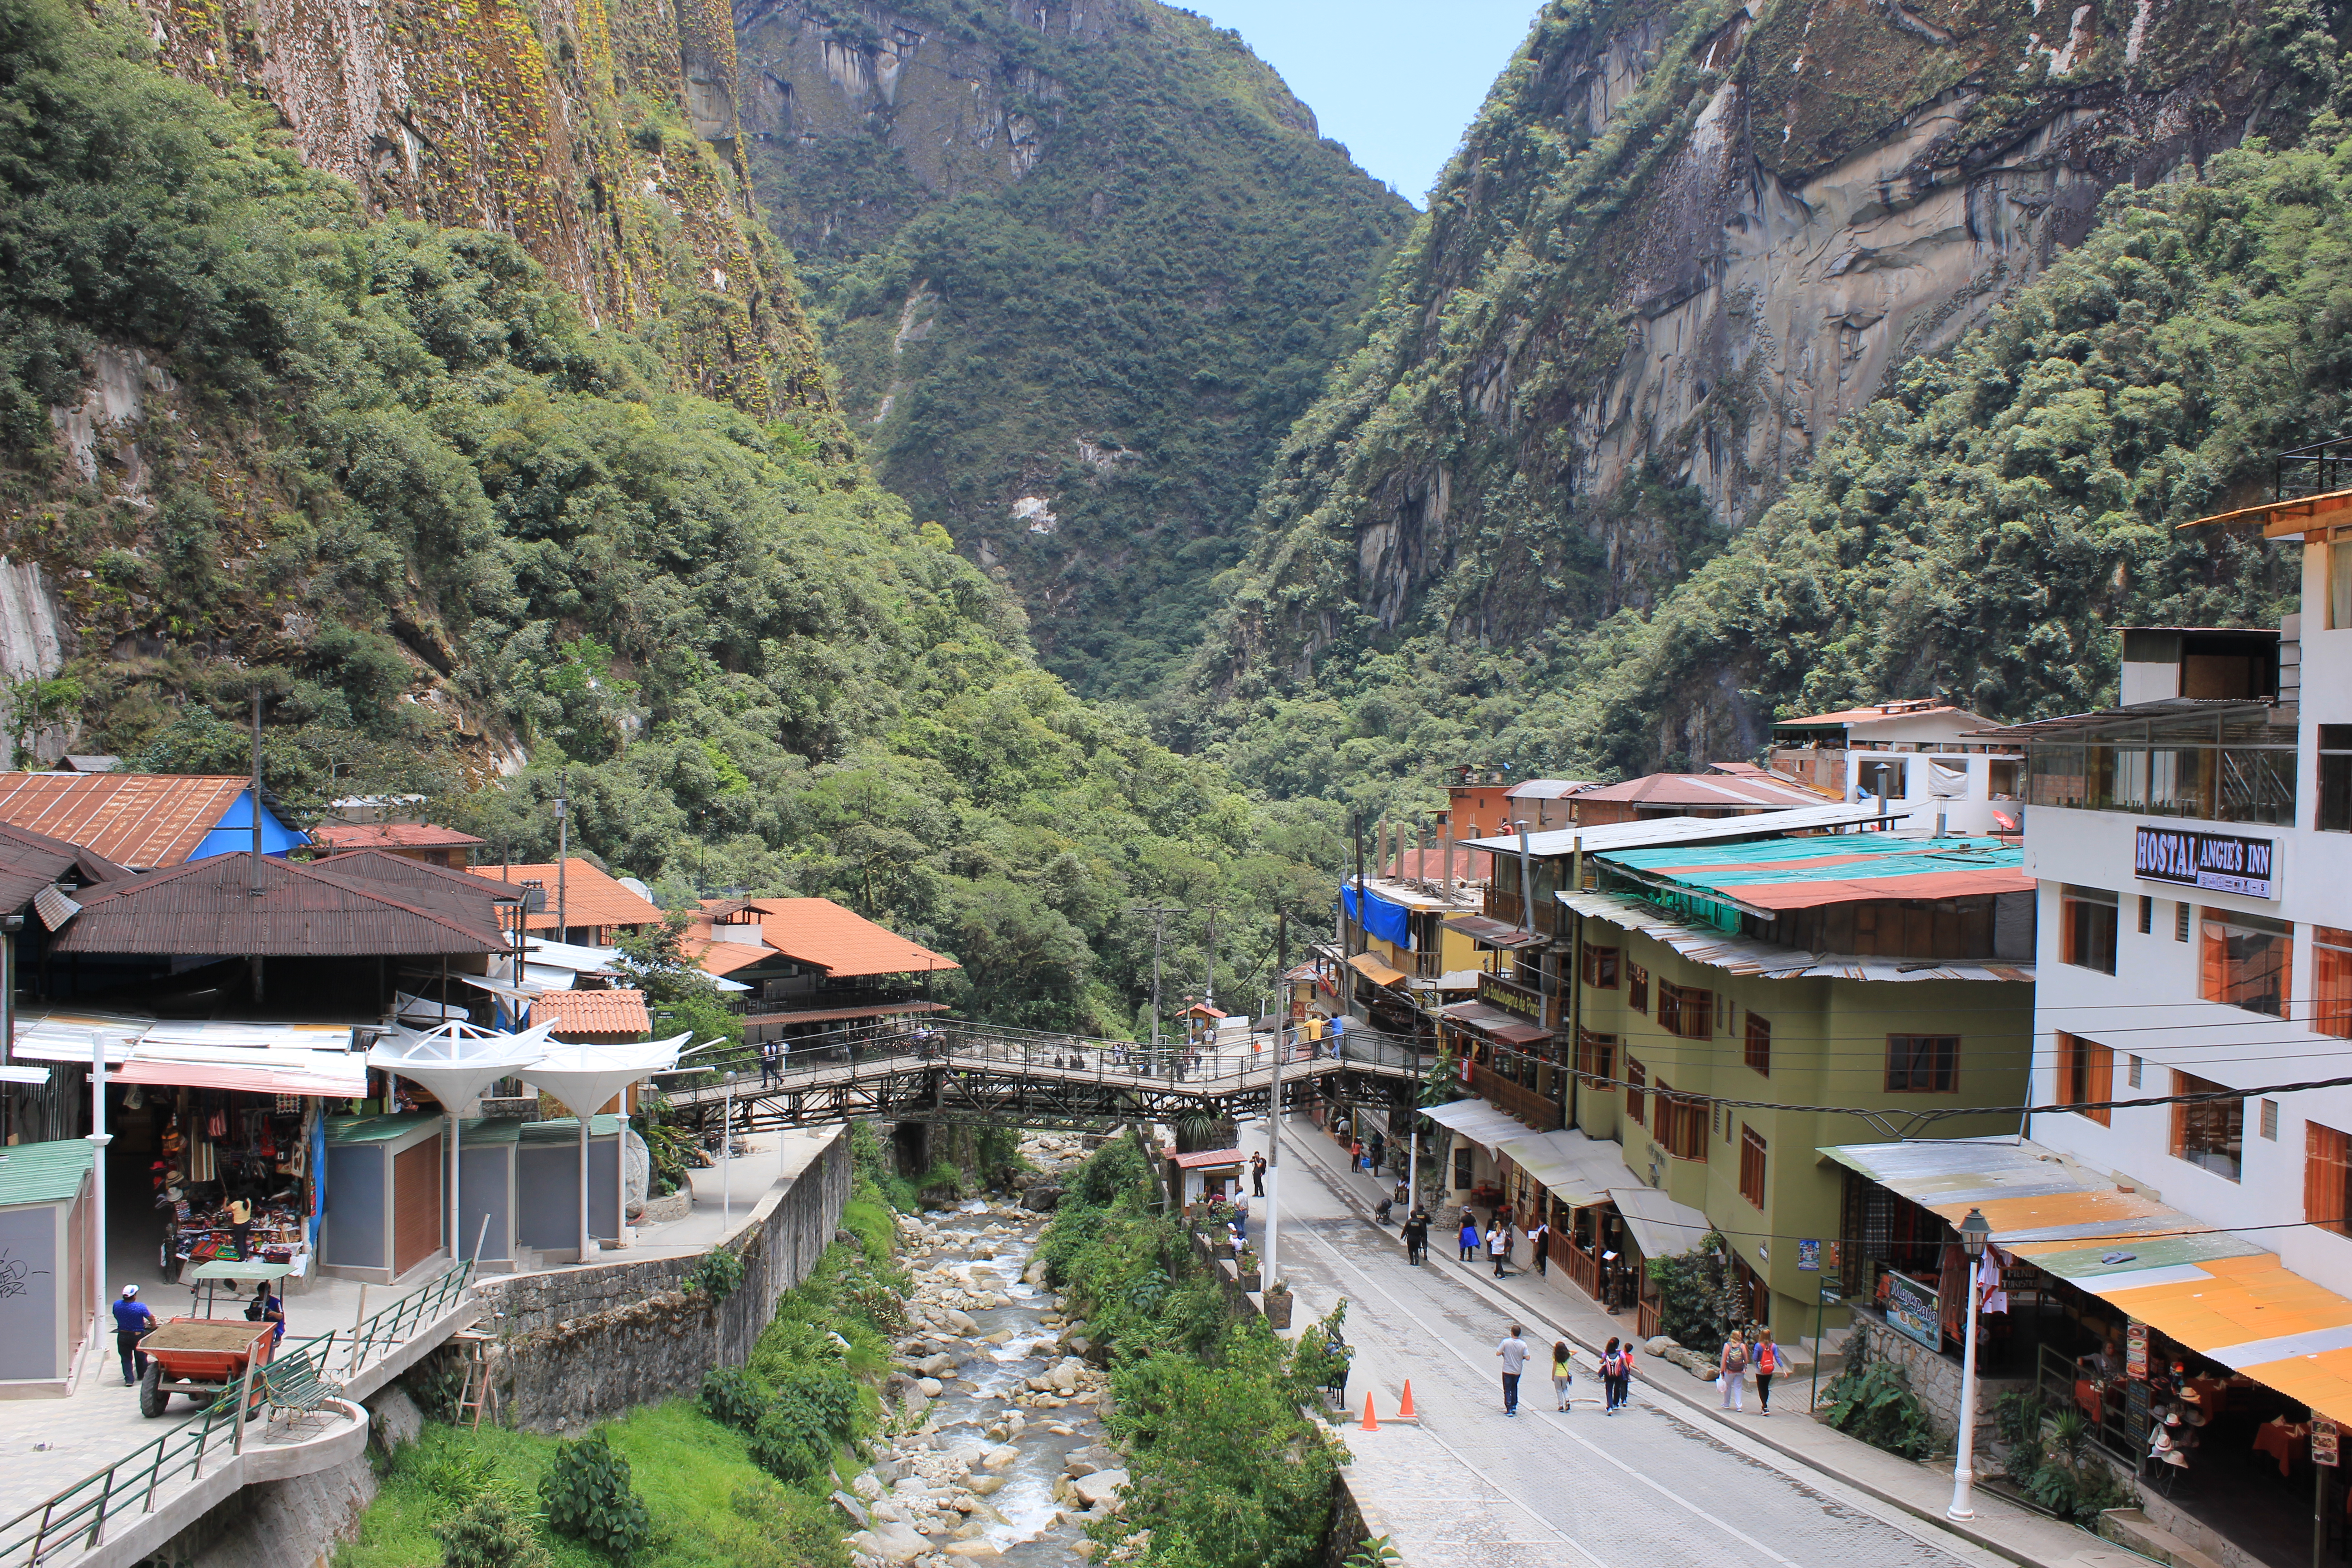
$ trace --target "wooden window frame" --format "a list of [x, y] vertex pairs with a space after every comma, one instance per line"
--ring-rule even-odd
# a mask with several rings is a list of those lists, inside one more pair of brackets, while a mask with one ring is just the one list
[[1668, 1033], [1685, 1039], [1709, 1039], [1713, 1037], [1715, 998], [1713, 991], [1682, 986], [1662, 978], [1658, 982], [1657, 1024]]
[[1646, 1015], [1649, 1008], [1649, 973], [1645, 966], [1629, 962], [1626, 966], [1627, 1005], [1634, 1012]]
[[1580, 1029], [1577, 1048], [1576, 1069], [1587, 1087], [1598, 1087], [1600, 1083], [1612, 1078], [1617, 1039], [1615, 1035]]
[[[2289, 1016], [2293, 980], [2293, 928], [2290, 923], [2244, 912], [2207, 907], [2200, 910], [2198, 959], [2200, 999], [2284, 1020]], [[2265, 937], [2265, 950], [2279, 956], [2274, 972], [2258, 964], [2236, 965], [2228, 953], [2233, 928], [2240, 935]], [[2258, 1005], [2266, 999], [2274, 1005]], [[2274, 975], [2275, 984], [2266, 984]]]
[[[2245, 1099], [2242, 1097], [2194, 1106], [2176, 1101], [2173, 1108], [2170, 1150], [2173, 1156], [2209, 1173], [2233, 1182], [2242, 1180], [2244, 1172]], [[2227, 1136], [2191, 1147], [2191, 1137], [2203, 1138], [2219, 1129], [2225, 1132], [2234, 1120], [2237, 1151], [2235, 1173], [2219, 1170], [2197, 1158], [2200, 1154], [2223, 1152], [2228, 1141]], [[2205, 1093], [2232, 1093], [2228, 1086], [2174, 1070], [2174, 1094], [2180, 1095]]]
[[[1886, 1035], [1885, 1091], [1890, 1093], [1953, 1093], [1958, 1090], [1958, 1061], [1962, 1037], [1953, 1035], [1896, 1034]], [[1940, 1086], [1897, 1082], [1898, 1061], [1906, 1080], [1915, 1075], [1918, 1047], [1913, 1042], [1947, 1041], [1950, 1043], [1942, 1055], [1943, 1076], [1948, 1080]]]
[[1582, 951], [1582, 977], [1585, 984], [1594, 989], [1614, 990], [1619, 988], [1622, 969], [1621, 950], [1614, 946], [1602, 946], [1587, 943]]
[[1752, 1125], [1742, 1125], [1738, 1185], [1741, 1196], [1760, 1211], [1764, 1208], [1768, 1149], [1767, 1142]]
[[1672, 1157], [1704, 1163], [1708, 1157], [1710, 1102], [1700, 1099], [1675, 1094], [1661, 1081], [1655, 1093], [1658, 1100], [1656, 1139]]
[[1771, 1044], [1771, 1027], [1769, 1020], [1762, 1017], [1750, 1009], [1746, 1014], [1744, 1027], [1744, 1061], [1750, 1069], [1769, 1078], [1770, 1069]]
[[2307, 1224], [2352, 1237], [2352, 1136], [2316, 1122], [2306, 1121], [2306, 1157], [2305, 1192], [2305, 1212]]
[[[2098, 1042], [2061, 1030], [2056, 1037], [2057, 1076], [2055, 1099], [2064, 1106], [2092, 1106], [2095, 1102], [2116, 1099], [2114, 1049]], [[2076, 1112], [2103, 1126], [2112, 1126], [2111, 1108], [2083, 1109]]]
[[1646, 1126], [1647, 1074], [1643, 1064], [1629, 1055], [1625, 1058], [1626, 1097], [1625, 1115], [1633, 1124]]
[[2311, 1026], [2315, 1033], [2339, 1038], [2352, 1038], [2352, 930], [2315, 925], [2313, 931], [2314, 1007]]
[[[2116, 973], [2120, 930], [2119, 895], [2110, 890], [2062, 883], [2060, 892], [2061, 959], [2064, 963], [2112, 975]], [[2098, 910], [2105, 910], [2104, 921], [2095, 917]]]

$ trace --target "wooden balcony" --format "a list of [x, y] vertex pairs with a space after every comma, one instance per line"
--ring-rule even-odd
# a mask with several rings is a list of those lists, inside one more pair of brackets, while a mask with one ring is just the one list
[[[1488, 918], [1515, 926], [1525, 927], [1524, 906], [1515, 881], [1508, 889], [1491, 885], [1485, 890], [1482, 912]], [[1558, 936], [1559, 910], [1556, 900], [1538, 897], [1533, 929], [1548, 935]]]

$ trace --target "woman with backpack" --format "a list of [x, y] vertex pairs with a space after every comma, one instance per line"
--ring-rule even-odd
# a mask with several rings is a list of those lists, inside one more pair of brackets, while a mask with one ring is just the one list
[[1752, 1357], [1759, 1404], [1759, 1415], [1769, 1416], [1769, 1384], [1777, 1371], [1777, 1349], [1770, 1328], [1759, 1329]]
[[1601, 1359], [1601, 1366], [1604, 1393], [1604, 1415], [1613, 1415], [1625, 1402], [1625, 1389], [1629, 1352], [1621, 1349], [1621, 1341], [1612, 1335], [1607, 1342]]
[[1718, 1361], [1718, 1385], [1722, 1392], [1721, 1408], [1738, 1411], [1743, 1409], [1742, 1393], [1748, 1364], [1748, 1350], [1741, 1332], [1735, 1328], [1724, 1343]]

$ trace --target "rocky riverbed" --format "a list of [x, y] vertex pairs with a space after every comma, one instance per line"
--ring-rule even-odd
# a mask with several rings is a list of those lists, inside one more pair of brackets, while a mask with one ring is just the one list
[[[874, 1463], [837, 1501], [856, 1529], [845, 1540], [857, 1563], [941, 1568], [967, 1563], [1075, 1566], [1095, 1554], [1084, 1527], [1089, 1518], [1115, 1509], [1126, 1478], [1119, 1458], [1102, 1443], [1100, 1415], [1109, 1397], [1096, 1345], [1044, 1279], [1034, 1252], [1046, 1216], [1006, 1202], [973, 1200], [958, 1208], [898, 1218], [900, 1257], [912, 1277], [908, 1335], [895, 1345], [894, 1371], [883, 1387], [887, 1426], [874, 1445]], [[1039, 1136], [1023, 1145], [1045, 1184], [1078, 1156], [1077, 1139]]]

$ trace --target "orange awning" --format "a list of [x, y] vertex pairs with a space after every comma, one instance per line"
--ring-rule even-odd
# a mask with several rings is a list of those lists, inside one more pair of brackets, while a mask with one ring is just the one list
[[1348, 962], [1352, 968], [1377, 984], [1383, 986], [1393, 986], [1407, 979], [1405, 972], [1390, 965], [1370, 952], [1352, 955]]

